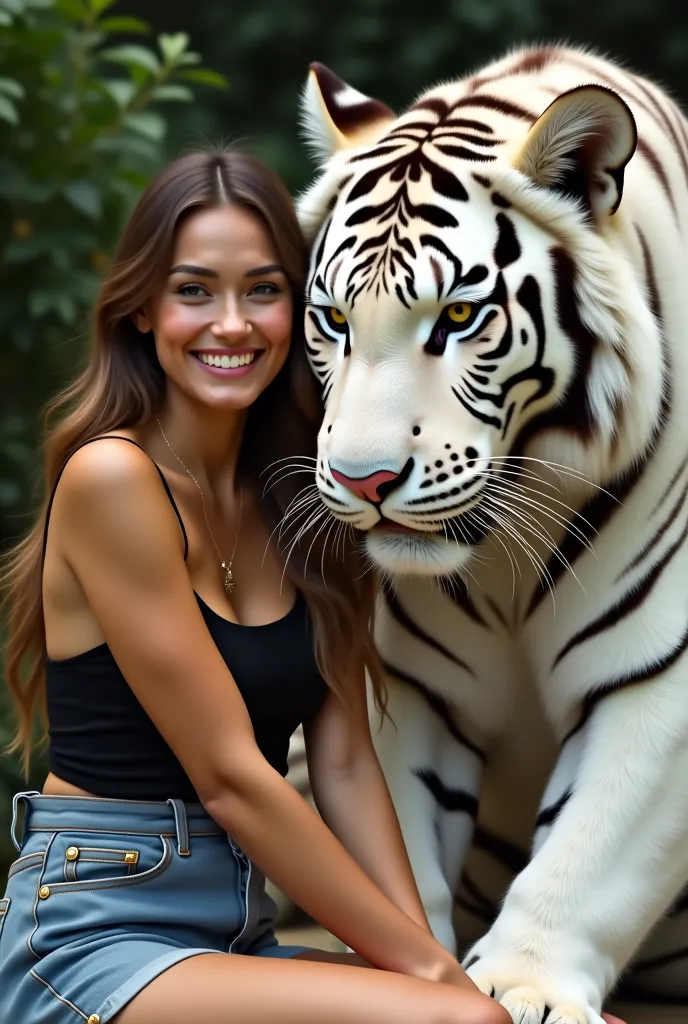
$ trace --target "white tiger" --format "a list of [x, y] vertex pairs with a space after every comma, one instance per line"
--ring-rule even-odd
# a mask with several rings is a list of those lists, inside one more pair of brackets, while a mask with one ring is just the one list
[[478, 985], [501, 1001], [520, 1024], [599, 1024], [602, 1005], [615, 986], [640, 999], [688, 1003], [688, 899], [679, 897], [688, 877], [688, 409], [681, 393], [688, 378], [688, 127], [674, 103], [655, 85], [585, 51], [543, 48], [521, 50], [469, 77], [428, 90], [401, 118], [314, 64], [302, 103], [306, 128], [322, 173], [300, 201], [300, 220], [313, 246], [306, 310], [307, 347], [327, 402], [315, 475], [322, 499], [335, 517], [360, 531], [385, 584], [377, 637], [389, 674], [390, 716], [376, 740], [432, 928], [447, 948], [469, 949], [463, 962]]

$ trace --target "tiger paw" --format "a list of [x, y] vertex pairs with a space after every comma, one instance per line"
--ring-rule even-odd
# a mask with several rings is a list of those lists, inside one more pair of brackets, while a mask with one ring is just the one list
[[487, 956], [473, 961], [467, 972], [479, 989], [494, 998], [508, 1010], [515, 1024], [605, 1024], [604, 1020], [583, 996], [578, 985], [565, 983], [564, 979], [547, 978], [545, 972], [528, 971], [529, 979], [519, 977], [519, 972], [507, 966], [506, 958], [500, 958], [501, 964], [495, 958]]

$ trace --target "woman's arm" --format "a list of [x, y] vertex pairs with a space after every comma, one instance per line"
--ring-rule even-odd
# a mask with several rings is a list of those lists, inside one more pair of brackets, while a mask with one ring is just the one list
[[426, 931], [430, 931], [411, 869], [395, 810], [371, 738], [366, 699], [364, 673], [362, 669], [352, 684], [351, 705], [348, 710], [334, 694], [330, 695], [314, 721], [304, 730], [312, 792], [317, 807], [323, 819], [354, 859], [394, 904]]
[[64, 553], [130, 687], [184, 767], [209, 814], [229, 832], [266, 875], [317, 921], [375, 966], [405, 974], [473, 987], [451, 956], [426, 931], [390, 901], [292, 787], [265, 760], [257, 747], [244, 702], [202, 619], [184, 564], [178, 525], [153, 466], [142, 452], [114, 439], [83, 448], [74, 455], [64, 473], [60, 498]]

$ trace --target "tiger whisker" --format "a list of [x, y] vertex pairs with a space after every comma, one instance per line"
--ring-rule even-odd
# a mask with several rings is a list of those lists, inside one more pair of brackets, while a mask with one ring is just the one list
[[290, 546], [285, 558], [284, 566], [282, 574], [280, 587], [282, 586], [289, 561], [294, 550], [299, 541], [310, 529], [314, 528], [321, 516], [328, 516], [327, 510], [323, 507], [314, 512], [303, 526], [298, 531]]
[[498, 508], [500, 512], [511, 517], [512, 525], [521, 525], [539, 540], [543, 541], [548, 547], [550, 551], [556, 546], [554, 539], [545, 526], [539, 522], [526, 510], [515, 508], [504, 500], [495, 496], [491, 496], [491, 504], [493, 508]]
[[[288, 462], [296, 457], [292, 455], [277, 459], [272, 462], [261, 471], [259, 475], [261, 476], [268, 472], [274, 466], [284, 462]], [[303, 461], [309, 461], [317, 465], [317, 459], [315, 456], [299, 455], [295, 458], [297, 458]]]
[[523, 461], [533, 462], [552, 470], [557, 477], [564, 476], [569, 476], [578, 481], [585, 483], [591, 487], [603, 493], [615, 501], [620, 504], [619, 499], [610, 492], [600, 485], [596, 484], [585, 474], [580, 471], [572, 469], [564, 465], [533, 457], [509, 455], [503, 456], [491, 456], [479, 457], [474, 461], [486, 461], [490, 462], [507, 461]]
[[[263, 489], [263, 497], [273, 488], [291, 476], [306, 473], [315, 476], [315, 470], [311, 467], [302, 467], [298, 468], [290, 467], [283, 467], [273, 473], [266, 483]], [[278, 477], [272, 483], [274, 477]]]
[[304, 487], [292, 498], [287, 507], [278, 526], [284, 527], [290, 518], [306, 503], [310, 501], [321, 500], [319, 491], [314, 484], [309, 484]]
[[306, 485], [306, 487], [302, 488], [290, 502], [282, 517], [271, 532], [265, 547], [261, 562], [262, 567], [270, 545], [276, 533], [278, 533], [278, 544], [282, 531], [286, 524], [287, 519], [291, 515], [294, 504], [299, 500], [299, 496], [305, 491], [312, 490], [319, 496], [315, 485]]
[[544, 562], [529, 542], [521, 536], [516, 527], [497, 511], [490, 509], [491, 514], [495, 520], [507, 534], [510, 537], [520, 546], [533, 566], [539, 578], [545, 580], [551, 593], [554, 603], [554, 582], [551, 575]]
[[339, 526], [342, 524], [337, 524], [335, 520], [333, 520], [323, 542], [321, 554], [321, 576], [327, 589], [327, 584], [325, 579], [324, 566], [324, 561], [328, 543], [332, 529], [336, 527], [335, 532], [335, 539], [332, 546], [335, 547], [337, 535], [339, 531]]
[[[328, 535], [333, 527], [333, 520], [330, 518], [325, 520], [315, 533], [314, 533], [305, 558], [303, 573], [304, 578], [306, 576], [308, 561], [312, 549], [317, 539], [325, 528], [328, 527]], [[323, 548], [321, 562], [321, 566], [324, 566], [324, 557], [325, 547], [323, 543]], [[324, 567], [321, 569], [323, 581], [327, 590], [327, 586], [324, 575]], [[327, 534], [325, 540], [327, 539]]]
[[[290, 530], [300, 529], [300, 523], [304, 518], [309, 516], [315, 511], [316, 507], [324, 512], [328, 512], [316, 496], [308, 499], [304, 499], [299, 508], [292, 511], [290, 521], [284, 519], [278, 534], [278, 542], [280, 545]], [[289, 543], [289, 539], [285, 542]]]
[[[472, 572], [467, 565], [464, 565], [454, 573], [450, 573], [450, 579], [454, 579], [455, 575], [465, 584], [466, 582], [464, 576], [470, 577], [478, 588], [480, 589], [478, 582]], [[456, 535], [455, 525], [451, 520], [447, 520], [445, 525], [451, 530], [452, 536], [456, 543], [460, 543]], [[445, 537], [447, 537], [445, 528]]]
[[[497, 498], [491, 498], [488, 494], [488, 500], [505, 512], [521, 520], [524, 529], [544, 543], [552, 554], [576, 580], [584, 593], [585, 589], [579, 579], [568, 560], [562, 553], [560, 549], [544, 526], [532, 517], [518, 511]], [[539, 530], [528, 524], [529, 519]]]
[[[512, 591], [511, 600], [514, 600], [516, 589], [516, 572], [521, 577], [520, 567], [514, 558], [508, 547], [499, 535], [498, 531], [493, 530], [489, 530], [488, 536], [491, 541], [496, 540], [502, 547], [506, 554], [511, 566], [512, 574]], [[477, 524], [479, 528], [488, 529], [488, 524], [481, 518], [476, 510], [472, 509], [466, 513], [466, 517]]]
[[560, 516], [554, 511], [547, 509], [545, 505], [527, 496], [514, 493], [510, 488], [491, 483], [489, 489], [489, 493], [495, 492], [540, 511], [542, 515], [561, 526], [568, 532], [577, 537], [584, 546], [593, 554], [595, 553], [592, 544], [581, 530], [574, 524]]
[[554, 503], [569, 512], [577, 519], [579, 519], [589, 527], [593, 533], [598, 533], [597, 529], [583, 516], [574, 508], [548, 494], [544, 494], [537, 488], [532, 488], [518, 482], [504, 479], [505, 471], [501, 470], [497, 472], [488, 470], [481, 473], [490, 483], [494, 480], [500, 481], [505, 486], [535, 494]]
[[311, 514], [315, 506], [322, 505], [318, 495], [306, 495], [287, 512], [278, 525], [278, 531], [277, 544], [281, 545], [285, 536], [293, 529], [298, 528], [300, 521], [305, 517]]

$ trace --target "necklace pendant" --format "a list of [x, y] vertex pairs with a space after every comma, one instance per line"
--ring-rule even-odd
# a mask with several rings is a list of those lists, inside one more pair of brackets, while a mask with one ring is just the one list
[[221, 565], [225, 573], [224, 580], [224, 587], [226, 592], [230, 593], [234, 590], [236, 583], [232, 572], [231, 565], [227, 565], [224, 561]]

